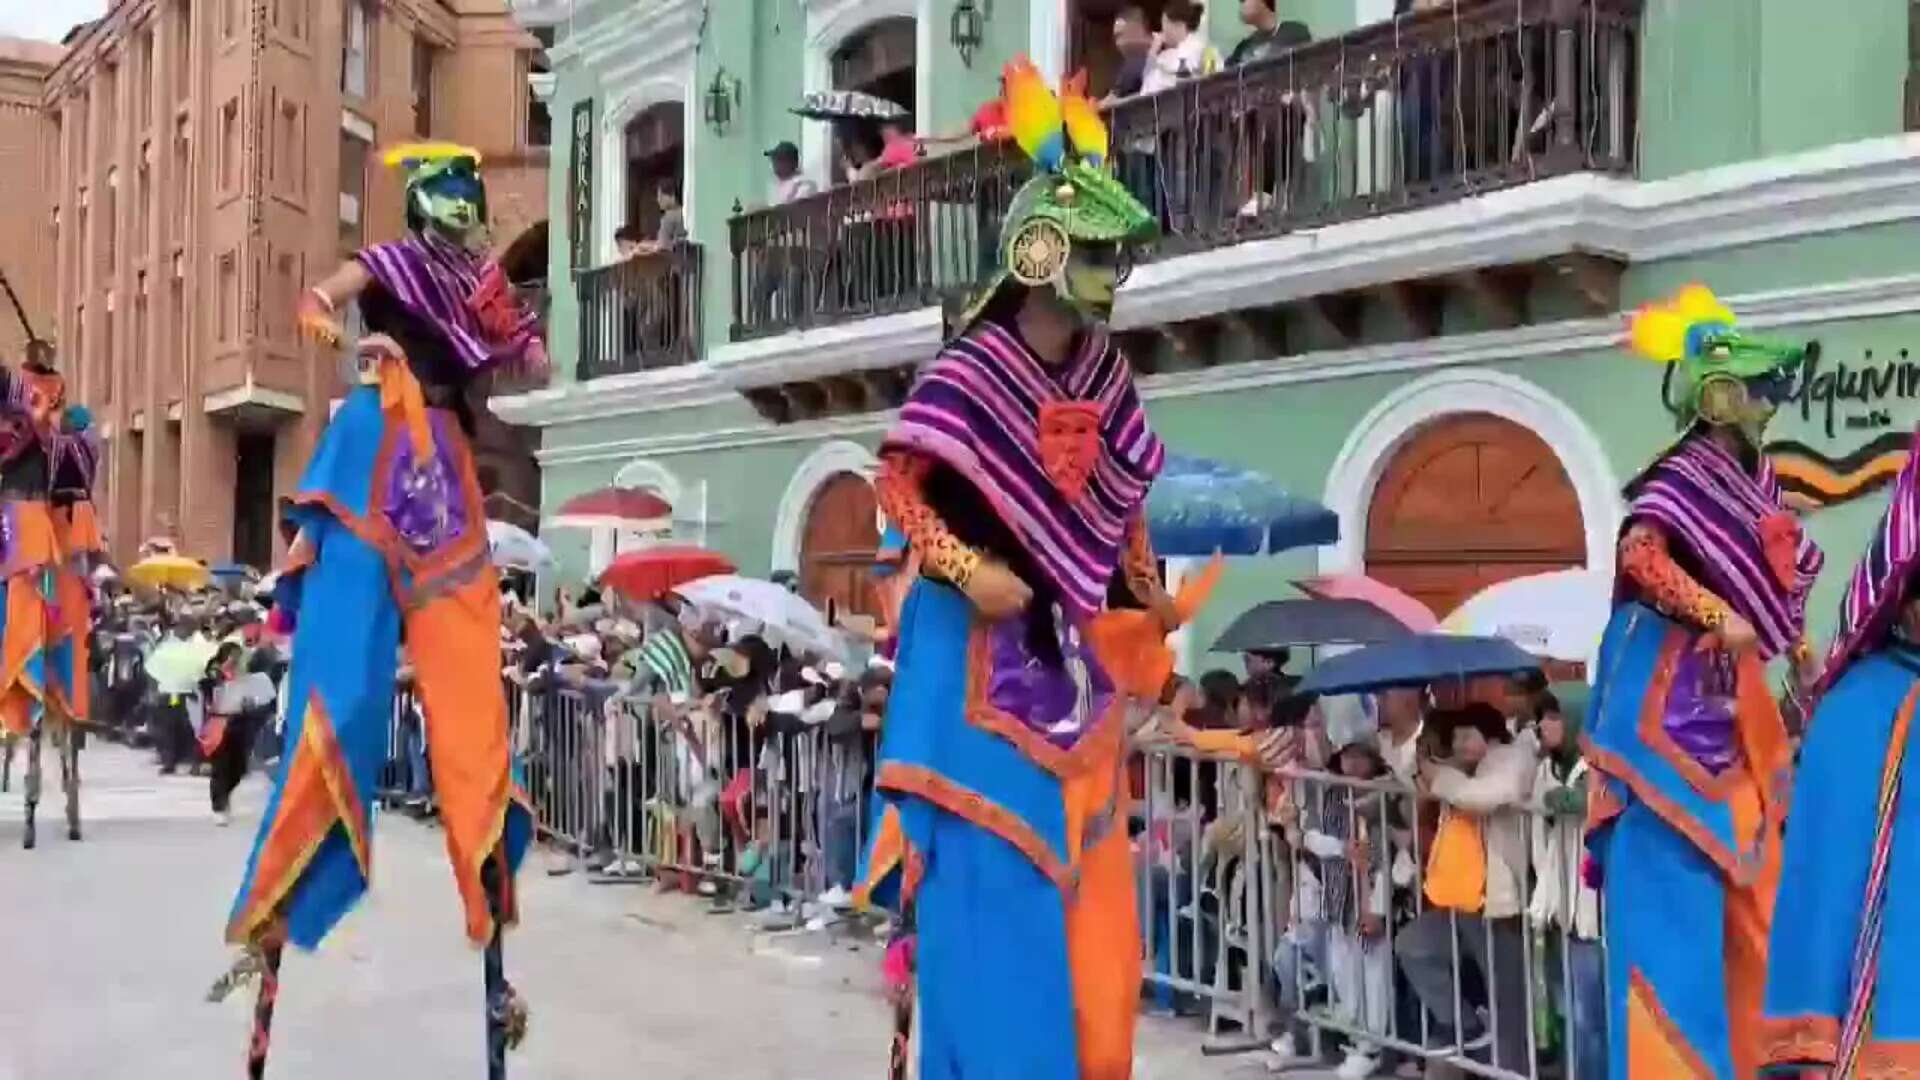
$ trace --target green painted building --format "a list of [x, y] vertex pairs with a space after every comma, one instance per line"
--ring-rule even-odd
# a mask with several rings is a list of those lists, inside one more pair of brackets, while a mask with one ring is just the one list
[[[1622, 352], [1623, 312], [1693, 280], [1708, 282], [1753, 329], [1820, 342], [1800, 400], [1775, 425], [1782, 471], [1832, 560], [1814, 603], [1820, 632], [1881, 504], [1875, 495], [1920, 413], [1920, 144], [1908, 136], [1909, 2], [1851, 0], [1844, 20], [1800, 0], [1466, 0], [1394, 19], [1392, 0], [1278, 0], [1290, 51], [1115, 107], [1113, 147], [1121, 176], [1160, 208], [1168, 236], [1133, 269], [1115, 316], [1158, 429], [1176, 449], [1252, 465], [1341, 514], [1338, 544], [1235, 565], [1198, 640], [1209, 640], [1220, 619], [1310, 573], [1364, 568], [1447, 610], [1487, 584], [1522, 573], [1578, 565], [1610, 573], [1622, 484], [1673, 436], [1657, 369]], [[749, 573], [796, 570], [816, 598], [860, 608], [857, 567], [874, 534], [864, 475], [914, 365], [938, 349], [946, 306], [976, 274], [1019, 164], [993, 146], [941, 143], [910, 168], [851, 185], [829, 183], [843, 159], [828, 125], [792, 113], [807, 92], [868, 88], [904, 107], [921, 136], [961, 134], [1007, 58], [1026, 52], [1051, 73], [1087, 66], [1099, 91], [1115, 66], [1104, 28], [1114, 4], [1083, 0], [579, 0], [556, 26], [550, 280], [556, 384], [493, 403], [502, 418], [539, 427], [545, 506], [611, 482], [652, 487], [676, 506], [676, 536], [725, 550]], [[621, 262], [613, 231], [659, 213], [649, 194], [667, 174], [683, 182], [688, 244]], [[792, 141], [819, 193], [773, 207], [767, 148]], [[558, 536], [563, 575], [582, 577], [634, 538]], [[1205, 28], [1223, 55], [1244, 35], [1233, 4], [1218, 0]]]

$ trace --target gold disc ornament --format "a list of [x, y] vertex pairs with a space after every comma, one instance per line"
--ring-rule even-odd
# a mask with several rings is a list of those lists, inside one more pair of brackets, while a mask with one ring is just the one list
[[1009, 245], [1009, 271], [1015, 280], [1026, 286], [1036, 286], [1054, 281], [1065, 267], [1071, 247], [1070, 239], [1062, 226], [1051, 220], [1042, 218], [1032, 220], [1021, 226]]

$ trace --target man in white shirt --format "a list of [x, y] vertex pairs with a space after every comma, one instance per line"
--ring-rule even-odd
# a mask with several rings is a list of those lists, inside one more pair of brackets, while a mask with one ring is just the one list
[[[791, 307], [805, 294], [805, 281], [811, 254], [799, 236], [773, 236], [760, 252], [761, 261], [753, 288], [757, 314], [763, 322], [779, 316], [792, 317]], [[773, 172], [768, 201], [768, 206], [780, 206], [817, 194], [818, 188], [814, 181], [801, 173], [799, 149], [790, 141], [781, 141], [766, 152]]]
[[771, 164], [774, 176], [769, 195], [769, 205], [783, 205], [817, 193], [817, 184], [800, 173], [799, 149], [791, 141], [781, 141], [765, 153]]

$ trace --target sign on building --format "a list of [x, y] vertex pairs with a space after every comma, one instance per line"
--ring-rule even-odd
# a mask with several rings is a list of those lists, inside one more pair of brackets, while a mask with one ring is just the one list
[[571, 256], [570, 265], [575, 270], [591, 267], [593, 260], [593, 191], [594, 119], [592, 98], [575, 103], [573, 108], [569, 130], [571, 153], [568, 183], [568, 232]]

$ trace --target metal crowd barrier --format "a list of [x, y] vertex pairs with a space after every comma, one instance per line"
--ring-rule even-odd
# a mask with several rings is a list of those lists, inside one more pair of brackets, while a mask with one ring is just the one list
[[1445, 1064], [1464, 1074], [1508, 1080], [1599, 1080], [1606, 1075], [1604, 964], [1598, 899], [1581, 881], [1580, 817], [1545, 817], [1538, 793], [1481, 826], [1488, 881], [1505, 872], [1514, 894], [1493, 911], [1444, 910], [1427, 899], [1427, 862], [1442, 809], [1393, 779], [1367, 781], [1290, 768], [1263, 776], [1249, 765], [1166, 746], [1149, 746], [1134, 769], [1143, 942], [1149, 1003], [1201, 1013], [1216, 1037], [1231, 1026], [1236, 1039], [1212, 1044], [1214, 1053], [1265, 1047], [1272, 1033], [1297, 1067], [1332, 1066], [1344, 1050], [1361, 1049], [1384, 1074], [1395, 1060]]
[[[869, 817], [872, 735], [862, 732], [836, 738], [822, 725], [806, 726], [778, 716], [758, 725], [736, 716], [680, 709], [655, 711], [652, 702], [555, 685], [540, 677], [524, 683], [507, 680], [512, 744], [522, 782], [531, 799], [540, 835], [579, 863], [594, 862], [601, 882], [658, 879], [762, 906], [778, 902], [796, 905], [835, 891], [850, 892]], [[398, 697], [389, 757], [395, 763], [405, 756], [409, 721]]]

